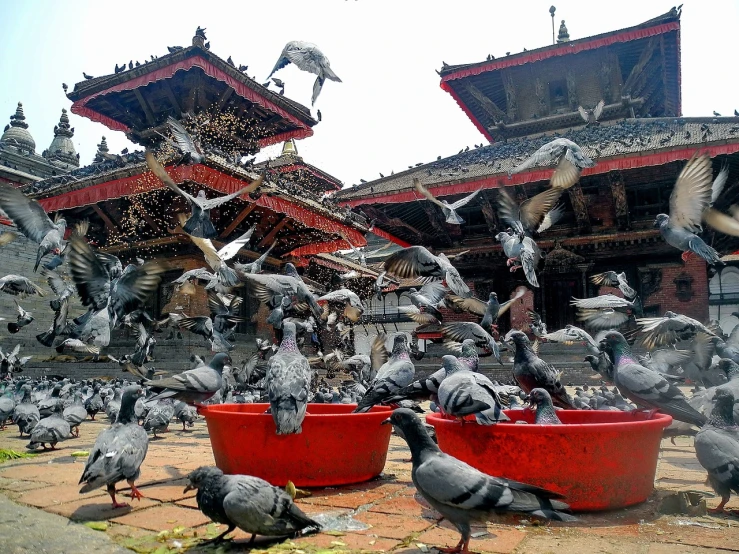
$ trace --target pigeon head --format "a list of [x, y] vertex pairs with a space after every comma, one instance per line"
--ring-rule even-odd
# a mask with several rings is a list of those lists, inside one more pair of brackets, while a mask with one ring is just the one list
[[412, 458], [414, 465], [420, 462], [426, 452], [438, 452], [438, 448], [429, 435], [417, 414], [412, 410], [408, 408], [399, 408], [394, 410], [390, 417], [382, 422], [382, 424], [392, 424], [405, 439], [408, 444], [411, 451]]
[[461, 365], [456, 357], [452, 355], [443, 355], [442, 358], [442, 364], [446, 372], [447, 376], [456, 372], [461, 369], [462, 369]]
[[720, 387], [715, 390], [713, 398], [716, 405], [731, 406], [733, 407], [734, 402], [734, 398], [733, 394], [730, 389], [724, 387]]
[[590, 364], [593, 369], [593, 370], [597, 371], [598, 364], [598, 360], [597, 356], [593, 355], [586, 355], [583, 361], [590, 363]]
[[461, 351], [461, 356], [465, 358], [473, 357], [473, 356], [477, 355], [477, 351], [475, 341], [472, 339], [466, 339], [462, 342]]
[[551, 396], [545, 389], [541, 388], [536, 388], [531, 390], [529, 394], [529, 406], [531, 409], [535, 409], [540, 406], [544, 407], [548, 406], [552, 404]]
[[531, 343], [526, 334], [519, 330], [515, 329], [511, 329], [504, 337], [504, 342], [511, 343], [518, 345], [523, 345]]
[[610, 331], [604, 335], [600, 343], [601, 350], [608, 349], [612, 350], [617, 349], [628, 348], [628, 344], [626, 340], [620, 332], [614, 331]]
[[209, 365], [214, 369], [222, 370], [224, 366], [229, 365], [233, 362], [230, 357], [227, 353], [220, 352], [220, 353], [215, 354], [211, 361]]
[[407, 344], [407, 338], [405, 334], [399, 332], [394, 338], [392, 351], [392, 355], [398, 355], [403, 353], [407, 353], [408, 349]]
[[497, 294], [494, 292], [490, 292], [489, 295], [489, 301], [497, 300]]
[[223, 472], [219, 469], [215, 467], [203, 466], [196, 469], [190, 473], [187, 477], [189, 481], [183, 492], [183, 494], [192, 490], [198, 489], [204, 485], [206, 481], [215, 478], [223, 477]]
[[658, 214], [656, 217], [654, 224], [654, 227], [658, 228], [669, 223], [669, 215], [665, 214]]
[[739, 364], [728, 358], [723, 358], [717, 364], [720, 370], [724, 372], [730, 381], [733, 377], [739, 375]]
[[494, 238], [499, 241], [502, 242], [509, 238], [509, 234], [505, 232], [498, 232], [500, 233], [496, 234]]

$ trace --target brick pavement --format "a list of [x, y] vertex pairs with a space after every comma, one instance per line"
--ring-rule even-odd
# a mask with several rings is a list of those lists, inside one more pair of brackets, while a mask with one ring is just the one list
[[[189, 552], [217, 552], [214, 547], [197, 547], [198, 539], [220, 532], [197, 509], [193, 492], [183, 493], [185, 477], [193, 468], [214, 463], [203, 420], [184, 433], [175, 426], [159, 440], [152, 440], [138, 485], [145, 497], [128, 508], [111, 510], [109, 498], [102, 489], [80, 496], [77, 483], [86, 458], [72, 458], [71, 452], [90, 449], [98, 433], [108, 424], [101, 421], [83, 423], [80, 438], [60, 443], [57, 451], [41, 452], [36, 458], [11, 461], [0, 465], [0, 493], [21, 504], [69, 518], [73, 522], [106, 522], [106, 534], [115, 542], [139, 552], [180, 552], [177, 546], [190, 547]], [[658, 512], [660, 501], [672, 491], [685, 490], [707, 491], [704, 472], [697, 463], [690, 438], [677, 438], [677, 446], [664, 441], [656, 483], [657, 490], [647, 503], [629, 509], [606, 513], [582, 515], [580, 523], [567, 525], [555, 524], [542, 525], [517, 516], [498, 517], [476, 527], [471, 550], [496, 553], [597, 552], [667, 554], [739, 551], [739, 519], [724, 517], [665, 516]], [[410, 476], [409, 453], [403, 441], [393, 435], [384, 474], [372, 482], [344, 487], [312, 490], [312, 496], [297, 501], [308, 514], [345, 514], [369, 527], [361, 531], [323, 533], [277, 544], [259, 539], [255, 548], [277, 552], [319, 553], [353, 551], [382, 551], [406, 554], [427, 553], [432, 546], [452, 546], [458, 539], [458, 533], [433, 510], [416, 502]], [[14, 427], [0, 433], [0, 447], [23, 451], [28, 439], [19, 439]], [[245, 551], [246, 534], [237, 532], [236, 541], [220, 551]], [[708, 498], [708, 506], [717, 505], [717, 499]], [[4, 532], [0, 527], [0, 545]]]

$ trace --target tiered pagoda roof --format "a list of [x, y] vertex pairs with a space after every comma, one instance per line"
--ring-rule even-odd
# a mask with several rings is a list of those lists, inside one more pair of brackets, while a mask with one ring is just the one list
[[299, 155], [295, 141], [291, 140], [284, 143], [281, 155], [267, 162], [262, 162], [255, 167], [263, 167], [268, 165], [270, 174], [281, 174], [293, 182], [303, 185], [313, 191], [327, 192], [341, 190], [343, 185], [341, 181], [317, 167], [308, 163]]

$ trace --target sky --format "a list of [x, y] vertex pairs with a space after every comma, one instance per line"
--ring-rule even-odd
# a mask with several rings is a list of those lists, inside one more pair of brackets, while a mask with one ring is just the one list
[[[5, 126], [21, 100], [39, 153], [49, 146], [62, 109], [72, 106], [61, 88], [82, 80], [82, 72], [95, 76], [113, 73], [114, 65], [166, 54], [168, 46], [188, 46], [198, 24], [206, 29], [212, 52], [224, 59], [231, 55], [236, 64], [249, 65], [248, 74], [263, 83], [288, 40], [304, 40], [318, 45], [343, 83], [327, 81], [314, 109], [321, 109], [323, 121], [314, 128], [314, 136], [297, 142], [300, 156], [350, 185], [411, 166], [453, 154], [484, 139], [450, 96], [441, 90], [436, 70], [443, 64], [482, 62], [489, 53], [498, 57], [551, 44], [550, 4], [556, 5], [556, 28], [564, 18], [572, 40], [635, 25], [669, 11], [673, 4], [627, 0], [600, 2], [573, 0], [522, 0], [515, 2], [464, 0], [314, 0], [173, 2], [128, 0], [124, 2], [0, 0], [0, 84], [0, 126]], [[727, 116], [739, 107], [739, 76], [733, 67], [739, 9], [739, 0], [684, 1], [681, 34], [683, 116], [708, 116], [715, 110]], [[70, 113], [75, 145], [84, 165], [91, 162], [101, 137], [105, 135], [112, 153], [132, 146], [122, 133]], [[315, 77], [290, 65], [275, 74], [285, 82], [287, 97], [308, 106]], [[264, 148], [260, 158], [279, 155], [280, 146]]]

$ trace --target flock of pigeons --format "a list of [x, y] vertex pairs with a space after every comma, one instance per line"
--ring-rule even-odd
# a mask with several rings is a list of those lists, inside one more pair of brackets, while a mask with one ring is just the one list
[[[210, 401], [267, 401], [277, 435], [300, 433], [310, 401], [357, 403], [356, 412], [364, 412], [379, 404], [399, 405], [389, 420], [407, 440], [412, 454], [414, 483], [423, 497], [458, 528], [463, 538], [453, 551], [467, 551], [471, 520], [491, 512], [519, 512], [566, 521], [572, 519], [558, 494], [532, 486], [486, 475], [441, 452], [416, 414], [415, 400], [429, 398], [447, 417], [472, 418], [482, 426], [509, 420], [504, 409], [515, 409], [521, 397], [527, 398], [539, 424], [560, 424], [556, 409], [643, 409], [666, 412], [679, 422], [676, 433], [696, 433], [695, 450], [725, 508], [732, 491], [739, 492], [739, 435], [734, 424], [734, 399], [739, 397], [739, 327], [726, 337], [719, 328], [670, 311], [658, 318], [642, 318], [639, 299], [623, 273], [607, 272], [592, 277], [596, 284], [618, 287], [624, 296], [609, 295], [573, 300], [580, 321], [596, 335], [574, 326], [549, 333], [536, 314], [530, 313], [534, 342], [524, 332], [511, 329], [499, 343], [496, 321], [523, 293], [522, 288], [504, 304], [492, 292], [486, 300], [475, 298], [450, 259], [420, 246], [405, 247], [387, 258], [374, 286], [380, 298], [388, 277], [416, 279], [419, 285], [406, 293], [411, 302], [404, 312], [419, 324], [442, 322], [441, 306], [449, 304], [478, 316], [480, 322], [454, 322], [441, 325], [449, 354], [442, 357], [440, 369], [427, 378], [416, 380], [413, 349], [404, 333], [389, 338], [380, 332], [372, 341], [370, 354], [345, 355], [347, 338], [364, 311], [364, 301], [342, 283], [359, 275], [339, 278], [339, 288], [319, 295], [288, 262], [281, 274], [263, 272], [262, 266], [274, 244], [251, 264], [228, 264], [252, 238], [253, 228], [217, 251], [211, 241], [216, 235], [209, 210], [241, 195], [257, 193], [264, 175], [232, 195], [208, 199], [202, 190], [195, 197], [173, 182], [153, 152], [147, 150], [146, 161], [155, 176], [189, 203], [191, 214], [178, 214], [181, 229], [203, 252], [208, 267], [185, 272], [175, 283], [187, 294], [204, 285], [212, 315], [190, 317], [172, 312], [159, 321], [145, 311], [146, 300], [158, 287], [166, 266], [161, 262], [139, 260], [124, 267], [117, 257], [95, 249], [85, 240], [86, 224], [77, 223], [68, 238], [65, 219], [51, 220], [38, 203], [11, 186], [0, 183], [0, 207], [24, 236], [38, 245], [34, 272], [50, 254], [40, 271], [56, 297], [49, 303], [54, 315], [50, 330], [36, 337], [44, 346], [98, 354], [110, 343], [112, 329], [128, 327], [139, 337], [134, 352], [118, 361], [140, 382], [108, 385], [65, 380], [53, 386], [10, 378], [0, 399], [0, 419], [12, 417], [32, 449], [65, 440], [88, 416], [105, 409], [114, 424], [99, 435], [81, 477], [82, 493], [105, 486], [117, 508], [115, 484], [126, 480], [135, 499], [142, 495], [135, 485], [148, 448], [148, 431], [161, 432], [174, 417], [186, 425], [196, 417], [192, 404]], [[548, 189], [519, 205], [503, 191], [498, 211], [510, 229], [497, 235], [514, 270], [522, 266], [528, 282], [537, 287], [536, 266], [541, 255], [533, 237], [553, 225], [562, 212], [556, 203], [562, 193], [577, 182], [583, 169], [594, 165], [574, 142], [560, 137], [541, 148], [512, 174], [542, 163], [557, 163]], [[198, 506], [214, 520], [230, 526], [220, 539], [236, 527], [258, 534], [285, 535], [318, 525], [295, 507], [289, 495], [256, 478], [224, 475], [214, 468], [201, 468], [190, 474], [190, 487], [198, 489]], [[655, 222], [668, 244], [717, 264], [719, 255], [698, 236], [703, 221], [722, 232], [739, 235], [739, 221], [712, 208], [728, 177], [724, 168], [714, 181], [710, 157], [696, 154], [681, 171], [670, 200], [670, 215], [660, 213]], [[166, 326], [190, 330], [207, 340], [215, 356], [180, 374], [160, 379], [146, 364], [152, 359], [155, 332]], [[589, 396], [581, 389], [571, 397], [554, 367], [537, 355], [540, 340], [586, 345], [590, 364], [618, 391], [601, 390]], [[230, 358], [241, 301], [234, 288], [246, 285], [265, 306], [280, 346], [260, 342], [258, 352], [238, 369]], [[514, 386], [492, 382], [478, 371], [479, 355], [491, 355], [501, 362], [504, 350], [512, 350]], [[171, 120], [169, 144], [182, 153], [181, 163], [197, 163], [203, 158], [197, 143], [179, 122]], [[0, 291], [15, 295], [45, 295], [45, 291], [26, 276], [8, 275], [0, 279]], [[451, 204], [438, 200], [417, 181], [415, 190], [439, 205], [450, 225], [464, 222], [455, 211], [478, 193]], [[337, 391], [316, 377], [316, 365], [343, 371], [348, 377]], [[307, 56], [303, 43], [289, 43], [274, 70]], [[688, 399], [674, 383], [686, 377], [707, 386]], [[341, 339], [329, 352], [317, 337], [322, 329], [337, 331]], [[320, 343], [320, 355], [310, 360], [300, 351], [307, 341]], [[75, 293], [87, 311], [69, 320], [70, 301]], [[324, 63], [314, 89], [314, 100], [325, 78], [338, 80]], [[17, 320], [8, 331], [18, 330], [33, 317], [19, 306]], [[622, 335], [623, 325], [635, 318], [639, 333]], [[639, 357], [630, 346], [637, 339], [648, 354]]]

